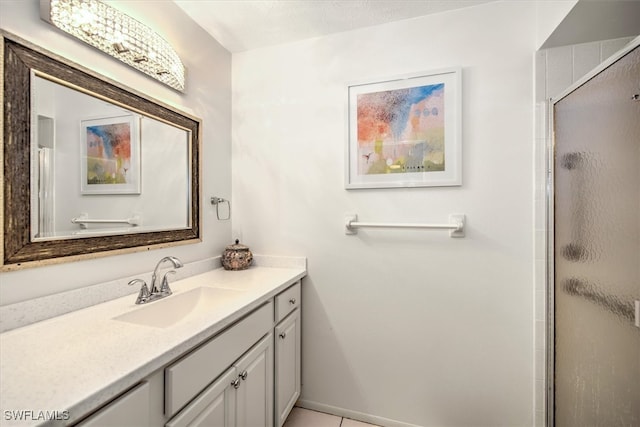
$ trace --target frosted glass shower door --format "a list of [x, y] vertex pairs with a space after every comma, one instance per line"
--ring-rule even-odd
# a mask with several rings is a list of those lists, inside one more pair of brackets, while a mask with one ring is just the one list
[[635, 300], [640, 300], [640, 101], [633, 97], [640, 92], [640, 47], [636, 48], [559, 101], [554, 106], [554, 133], [555, 153], [554, 176], [554, 250], [554, 354], [554, 421], [556, 427], [575, 426], [640, 426], [640, 328], [635, 326]]

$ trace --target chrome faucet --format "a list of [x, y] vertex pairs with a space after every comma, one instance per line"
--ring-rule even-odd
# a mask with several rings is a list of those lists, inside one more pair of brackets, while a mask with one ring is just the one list
[[169, 287], [168, 282], [167, 275], [171, 273], [175, 273], [174, 269], [168, 272], [163, 276], [163, 277], [160, 289], [158, 289], [156, 284], [157, 278], [157, 274], [160, 267], [165, 261], [170, 261], [173, 265], [174, 268], [179, 268], [183, 267], [183, 263], [177, 258], [172, 256], [168, 256], [161, 259], [156, 266], [153, 273], [151, 283], [151, 294], [160, 294], [164, 296], [171, 295], [172, 291]]
[[141, 279], [134, 279], [129, 282], [128, 285], [133, 285], [137, 283], [142, 283], [142, 285], [135, 304], [143, 304], [157, 300], [168, 296], [172, 294], [172, 292], [169, 286], [168, 277], [169, 274], [176, 274], [175, 270], [171, 270], [165, 273], [162, 279], [159, 290], [156, 284], [158, 275], [158, 271], [161, 265], [166, 261], [172, 262], [174, 268], [179, 268], [183, 267], [183, 263], [177, 258], [172, 256], [168, 256], [161, 259], [156, 266], [152, 276], [151, 287], [150, 291], [145, 281]]

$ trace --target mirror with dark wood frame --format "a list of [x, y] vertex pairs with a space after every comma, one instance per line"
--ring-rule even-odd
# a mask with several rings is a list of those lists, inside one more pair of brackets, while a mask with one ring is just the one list
[[[199, 195], [201, 121], [196, 118], [101, 76], [94, 72], [35, 46], [3, 30], [2, 35], [3, 85], [2, 115], [3, 125], [3, 219], [2, 270], [9, 270], [81, 258], [127, 252], [199, 241], [201, 237]], [[131, 146], [139, 144], [134, 154], [137, 167], [136, 187], [130, 191], [113, 190], [117, 185], [91, 185], [99, 181], [89, 182], [85, 172], [79, 180], [80, 170], [88, 168], [90, 155], [80, 149], [88, 143], [88, 136], [82, 137], [81, 128], [87, 136], [87, 123], [96, 124], [103, 130], [113, 125], [113, 115], [126, 117], [126, 123], [132, 123]], [[40, 196], [42, 165], [47, 165], [47, 160], [39, 166], [38, 142], [43, 130], [55, 128], [49, 122], [72, 129], [59, 140], [72, 146], [66, 155], [56, 153], [56, 170], [69, 170], [73, 179], [68, 182], [56, 175], [59, 189], [55, 193], [55, 205], [73, 205], [74, 209], [61, 215], [60, 224], [75, 223], [67, 230], [67, 224], [48, 232], [42, 224], [53, 220], [44, 218], [42, 205], [49, 203]], [[59, 98], [54, 120], [41, 113], [42, 108], [33, 101], [44, 94], [63, 91], [69, 94], [67, 99], [89, 99], [101, 108], [100, 118], [88, 110], [83, 110], [90, 120], [81, 121]], [[136, 211], [136, 220], [124, 226], [75, 224], [82, 212], [92, 209], [102, 212], [110, 205], [124, 207], [125, 217]], [[157, 220], [158, 213], [168, 211], [170, 206], [177, 206], [177, 214], [170, 220]], [[148, 210], [142, 221], [138, 219], [139, 210]], [[170, 171], [175, 177], [170, 179], [164, 171]], [[60, 110], [69, 113], [64, 118]], [[103, 111], [117, 111], [107, 115]], [[45, 104], [55, 102], [47, 99]], [[162, 136], [174, 134], [172, 138]]]

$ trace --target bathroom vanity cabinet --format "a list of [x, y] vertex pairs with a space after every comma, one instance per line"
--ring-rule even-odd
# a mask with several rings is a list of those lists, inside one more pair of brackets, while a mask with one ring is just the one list
[[298, 281], [196, 347], [188, 350], [129, 390], [81, 421], [78, 425], [85, 427], [94, 426], [119, 425], [182, 427], [191, 426], [223, 427], [282, 426], [300, 394], [300, 317], [301, 283]]
[[273, 334], [269, 333], [248, 352], [201, 393], [190, 403], [166, 424], [167, 427], [175, 427], [198, 426], [205, 427], [218, 426], [223, 427], [246, 426], [262, 426], [269, 427], [273, 425], [273, 357]]
[[128, 391], [108, 405], [98, 411], [89, 418], [77, 425], [83, 427], [125, 426], [134, 426], [138, 425], [142, 426], [149, 425], [150, 421], [150, 411], [147, 409], [150, 405], [150, 387], [148, 381], [143, 381], [132, 389]]
[[300, 311], [301, 290], [299, 284], [291, 287], [276, 297], [276, 313], [275, 342], [275, 386], [274, 403], [276, 427], [282, 426], [300, 395], [301, 387], [301, 344]]

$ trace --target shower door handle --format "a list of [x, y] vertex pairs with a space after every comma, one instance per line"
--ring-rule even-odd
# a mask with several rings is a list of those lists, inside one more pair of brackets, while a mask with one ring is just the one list
[[635, 309], [635, 326], [639, 328], [640, 328], [640, 300], [636, 300], [634, 301]]

